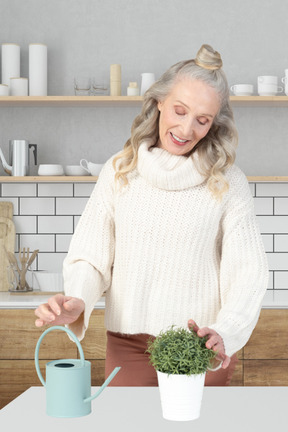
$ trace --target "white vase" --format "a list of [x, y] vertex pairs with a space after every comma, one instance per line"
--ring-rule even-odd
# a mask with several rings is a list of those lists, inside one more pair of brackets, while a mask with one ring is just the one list
[[162, 410], [163, 418], [176, 421], [187, 421], [199, 418], [200, 414], [205, 378], [205, 373], [197, 375], [193, 375], [189, 376], [185, 375], [170, 375], [157, 371], [158, 380]]

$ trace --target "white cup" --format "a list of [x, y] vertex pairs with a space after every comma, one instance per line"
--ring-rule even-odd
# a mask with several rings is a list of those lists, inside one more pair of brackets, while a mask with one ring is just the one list
[[278, 93], [284, 92], [283, 91], [283, 87], [278, 87], [277, 84], [269, 84], [263, 83], [265, 84], [259, 83], [258, 84], [258, 94], [261, 96], [274, 96]]
[[85, 159], [81, 159], [80, 162], [81, 167], [93, 176], [98, 176], [103, 166], [103, 164], [97, 164], [90, 162], [89, 162]]
[[10, 95], [13, 96], [28, 96], [28, 80], [27, 78], [17, 77], [14, 78], [10, 78]]
[[253, 85], [249, 84], [237, 84], [232, 86], [231, 85], [230, 89], [235, 95], [240, 96], [249, 96], [253, 94], [254, 90], [254, 89]]
[[0, 96], [9, 96], [9, 86], [5, 84], [0, 84]]
[[142, 77], [141, 84], [141, 89], [140, 94], [142, 97], [147, 90], [148, 90], [155, 81], [155, 74], [153, 73], [142, 73], [141, 76]]
[[271, 84], [278, 85], [278, 77], [276, 76], [258, 76], [257, 82], [259, 83], [257, 84]]

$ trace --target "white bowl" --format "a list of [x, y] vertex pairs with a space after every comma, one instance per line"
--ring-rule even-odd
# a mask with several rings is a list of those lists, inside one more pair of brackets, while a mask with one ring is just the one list
[[60, 176], [64, 175], [63, 165], [53, 164], [41, 164], [40, 166], [39, 164], [38, 175], [41, 176]]
[[88, 176], [89, 174], [86, 170], [79, 165], [68, 165], [64, 167], [64, 169], [65, 175], [70, 176]]
[[42, 291], [60, 292], [63, 291], [63, 277], [62, 273], [55, 273], [44, 271], [33, 271], [33, 278], [36, 278], [33, 282], [33, 288], [35, 289], [39, 289]]

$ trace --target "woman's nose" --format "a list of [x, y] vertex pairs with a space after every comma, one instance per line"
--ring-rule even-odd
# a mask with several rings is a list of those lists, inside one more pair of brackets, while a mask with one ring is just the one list
[[182, 130], [183, 136], [180, 138], [185, 139], [191, 140], [189, 139], [191, 139], [193, 135], [194, 125], [194, 119], [187, 118], [183, 124], [182, 125]]

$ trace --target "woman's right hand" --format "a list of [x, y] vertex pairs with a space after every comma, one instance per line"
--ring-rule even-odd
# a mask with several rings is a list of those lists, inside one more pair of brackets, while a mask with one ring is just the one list
[[44, 325], [59, 325], [70, 324], [77, 320], [86, 307], [84, 301], [78, 298], [62, 295], [64, 294], [57, 294], [49, 299], [47, 303], [41, 304], [35, 311], [35, 315], [39, 318], [35, 320], [35, 324], [38, 328]]

